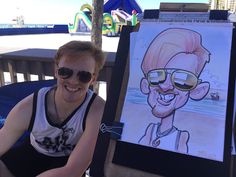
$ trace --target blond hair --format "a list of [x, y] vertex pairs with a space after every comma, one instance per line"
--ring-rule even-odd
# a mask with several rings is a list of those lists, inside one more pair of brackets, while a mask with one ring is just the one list
[[95, 68], [95, 72], [97, 75], [104, 65], [105, 61], [105, 56], [103, 51], [95, 46], [92, 42], [84, 41], [70, 41], [59, 48], [54, 58], [55, 59], [55, 63], [58, 64], [62, 57], [65, 56], [72, 56], [79, 55], [82, 53], [87, 53], [92, 56], [95, 60], [96, 65]]

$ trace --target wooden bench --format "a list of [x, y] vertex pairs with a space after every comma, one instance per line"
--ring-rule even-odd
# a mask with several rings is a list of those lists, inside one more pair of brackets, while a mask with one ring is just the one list
[[[4, 72], [8, 72], [10, 73], [10, 77], [11, 83], [15, 83], [18, 82], [17, 76], [17, 72], [23, 74], [24, 80], [25, 81], [31, 81], [31, 75], [38, 75], [38, 79], [41, 80], [45, 80], [46, 76], [50, 76], [54, 77], [54, 56], [56, 52], [56, 49], [47, 49], [35, 48], [31, 48], [29, 49], [19, 50], [17, 51], [0, 54], [0, 86], [2, 86], [6, 84], [4, 76]], [[98, 80], [99, 81], [103, 81], [107, 83], [107, 91], [109, 86], [113, 65], [114, 66], [115, 59], [116, 53], [114, 52], [106, 52], [106, 61], [104, 66], [99, 75]]]

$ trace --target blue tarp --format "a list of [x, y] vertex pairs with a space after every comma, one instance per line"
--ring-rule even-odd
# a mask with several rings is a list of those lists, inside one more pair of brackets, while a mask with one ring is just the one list
[[15, 35], [32, 34], [39, 34], [56, 33], [68, 33], [68, 25], [55, 25], [52, 27], [39, 27], [31, 28], [27, 27], [17, 28], [0, 28], [0, 36], [5, 35]]
[[130, 14], [130, 15], [132, 14], [132, 10], [134, 10], [138, 13], [142, 13], [142, 10], [138, 4], [135, 0], [107, 0], [109, 1], [105, 2], [104, 7], [104, 12], [109, 13], [111, 13], [112, 10], [121, 9]]

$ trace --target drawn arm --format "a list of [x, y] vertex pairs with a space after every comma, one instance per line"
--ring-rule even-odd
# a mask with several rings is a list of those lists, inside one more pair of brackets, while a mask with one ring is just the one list
[[189, 138], [190, 136], [188, 131], [181, 131], [180, 134], [178, 146], [177, 151], [183, 153], [188, 153], [188, 144]]
[[144, 145], [149, 145], [149, 146], [151, 145], [153, 132], [155, 131], [155, 124], [151, 123], [150, 123], [147, 128], [146, 127], [145, 134], [139, 139], [138, 143]]

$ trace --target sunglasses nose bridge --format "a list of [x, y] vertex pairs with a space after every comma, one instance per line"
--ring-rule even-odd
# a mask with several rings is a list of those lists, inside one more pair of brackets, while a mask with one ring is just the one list
[[159, 86], [163, 91], [171, 90], [175, 88], [174, 87], [172, 80], [171, 75], [166, 73], [166, 75], [165, 79], [161, 84], [160, 82]]
[[73, 71], [74, 72], [70, 74], [70, 77], [66, 78], [69, 80], [75, 82], [73, 81], [78, 81], [77, 75], [78, 74]]

